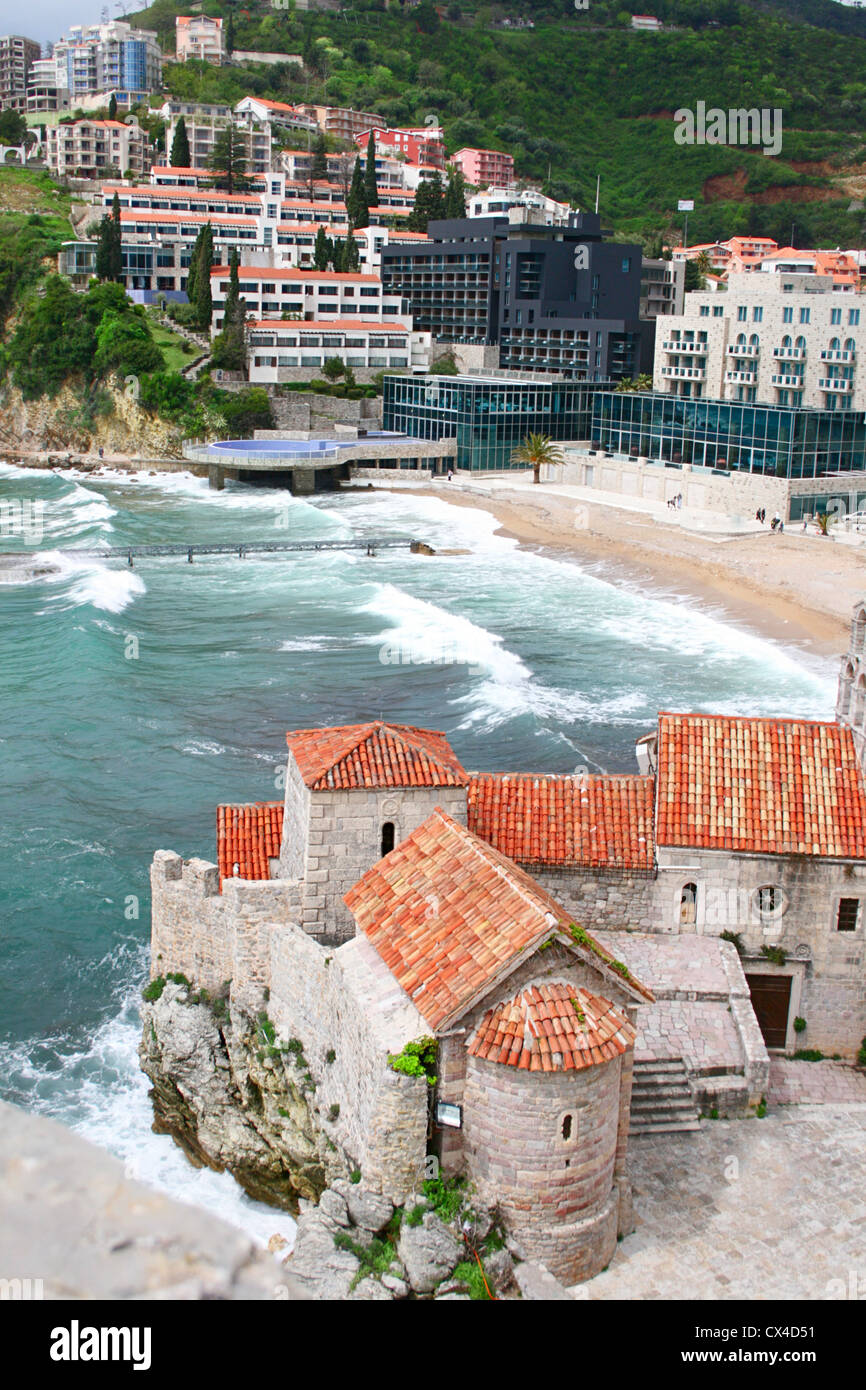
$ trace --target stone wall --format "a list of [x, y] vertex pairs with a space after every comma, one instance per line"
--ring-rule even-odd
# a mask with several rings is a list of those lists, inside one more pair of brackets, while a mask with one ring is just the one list
[[472, 1057], [468, 1061], [465, 1098], [467, 1166], [483, 1202], [497, 1202], [506, 1225], [513, 1232], [524, 1255], [542, 1262], [567, 1285], [590, 1278], [609, 1263], [617, 1243], [619, 1198], [614, 1182], [620, 1110], [621, 1058], [579, 1071], [542, 1073], [525, 1071]]
[[[690, 849], [658, 849], [659, 875], [656, 886], [659, 923], [678, 931], [719, 936], [725, 930], [741, 935], [744, 948], [743, 967], [747, 974], [782, 973], [793, 977], [787, 1048], [806, 1046], [845, 1056], [853, 1055], [866, 1031], [866, 924], [866, 865], [811, 856], [734, 855]], [[841, 933], [835, 928], [839, 897], [859, 898], [861, 906], [857, 931]], [[682, 887], [692, 881], [698, 889], [695, 923], [679, 922]], [[762, 917], [757, 900], [757, 890], [765, 885], [777, 889], [778, 909]], [[762, 955], [762, 946], [780, 946], [789, 958], [785, 967], [775, 967]], [[807, 1020], [807, 1032], [798, 1036], [792, 1028], [797, 1013]], [[797, 976], [803, 977], [798, 999], [796, 985]]]
[[787, 518], [790, 487], [788, 481], [774, 476], [736, 472], [720, 473], [684, 465], [677, 467], [654, 463], [644, 458], [607, 457], [601, 452], [565, 450], [566, 463], [547, 467], [543, 473], [543, 481], [575, 485], [663, 504], [681, 492], [683, 496], [683, 508], [718, 512], [732, 517], [753, 518], [756, 510], [763, 505], [771, 517], [777, 510]]
[[659, 924], [656, 903], [656, 886], [654, 877], [585, 868], [568, 869], [562, 868], [550, 869], [533, 865], [520, 865], [559, 903], [573, 913], [577, 923], [588, 930], [625, 928], [653, 931], [666, 929]]
[[394, 845], [404, 840], [439, 806], [460, 823], [466, 824], [466, 789], [447, 787], [326, 790], [311, 792], [304, 786], [293, 760], [290, 756], [286, 792], [286, 814], [281, 859], [281, 874], [304, 879], [301, 888], [301, 926], [321, 940], [342, 941], [354, 935], [354, 922], [342, 897], [382, 856], [382, 828], [387, 822], [394, 825]]
[[279, 429], [288, 428], [329, 433], [334, 422], [351, 423], [362, 423], [365, 428], [379, 427], [382, 417], [382, 397], [354, 399], [327, 396], [312, 392], [281, 392], [272, 388], [269, 392], [272, 417]]

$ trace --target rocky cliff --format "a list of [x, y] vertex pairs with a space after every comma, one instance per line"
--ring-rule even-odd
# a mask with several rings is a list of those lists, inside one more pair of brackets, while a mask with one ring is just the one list
[[45, 396], [26, 402], [17, 387], [0, 386], [0, 455], [4, 447], [16, 454], [21, 451], [54, 450], [94, 451], [101, 447], [109, 454], [125, 454], [149, 458], [182, 458], [182, 429], [146, 413], [133, 396], [117, 386], [100, 387], [97, 405], [90, 409], [81, 394], [66, 384], [55, 397]]
[[296, 1212], [299, 1198], [317, 1200], [330, 1179], [347, 1175], [347, 1165], [322, 1128], [316, 1102], [316, 1084], [297, 1039], [277, 1045], [274, 1031], [262, 1006], [211, 996], [176, 982], [166, 982], [159, 995], [142, 1005], [143, 1035], [140, 1050], [141, 1066], [153, 1084], [154, 1129], [172, 1135], [195, 1165], [229, 1171], [251, 1197]]

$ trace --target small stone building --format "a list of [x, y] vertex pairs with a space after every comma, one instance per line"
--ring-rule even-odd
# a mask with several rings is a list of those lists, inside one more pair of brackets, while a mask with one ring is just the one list
[[636, 1007], [653, 1000], [651, 992], [521, 869], [439, 809], [345, 895], [359, 932], [363, 932], [425, 1022], [439, 1049], [431, 1137], [445, 1173], [466, 1171], [476, 1184], [482, 1201], [496, 1205], [527, 1256], [543, 1260], [556, 1276], [570, 1283], [591, 1277], [609, 1262], [619, 1235], [631, 1229], [631, 1196], [626, 1167]]

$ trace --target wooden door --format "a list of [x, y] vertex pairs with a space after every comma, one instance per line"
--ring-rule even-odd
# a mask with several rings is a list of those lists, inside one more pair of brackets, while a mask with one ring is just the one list
[[746, 975], [750, 991], [752, 1004], [767, 1048], [784, 1048], [786, 1044], [791, 985], [791, 976], [763, 975]]

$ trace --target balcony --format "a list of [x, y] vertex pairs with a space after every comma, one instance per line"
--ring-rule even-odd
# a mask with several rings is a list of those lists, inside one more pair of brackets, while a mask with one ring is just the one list
[[730, 370], [725, 372], [724, 377], [725, 383], [734, 384], [755, 385], [757, 378], [757, 373], [753, 371], [746, 371]]
[[771, 384], [776, 387], [801, 391], [804, 389], [804, 381], [802, 377], [798, 376], [790, 376], [782, 374], [773, 374], [771, 377]]
[[661, 370], [661, 376], [666, 377], [699, 381], [703, 381], [706, 375], [704, 367], [678, 367], [663, 366]]
[[842, 378], [838, 379], [834, 378], [819, 378], [818, 383], [818, 388], [823, 391], [841, 394], [847, 394], [851, 392], [853, 385], [851, 380]]
[[727, 347], [726, 352], [729, 357], [756, 360], [760, 352], [760, 348], [758, 345], [734, 344]]
[[786, 360], [805, 361], [806, 355], [806, 349], [795, 347], [781, 347], [773, 349], [773, 358], [780, 360]]
[[678, 340], [674, 339], [664, 341], [662, 345], [664, 351], [672, 353], [693, 354], [702, 356], [706, 356], [708, 348], [706, 343], [695, 342], [690, 340]]
[[822, 362], [839, 363], [853, 363], [855, 359], [855, 350], [826, 349], [821, 351], [820, 358]]

